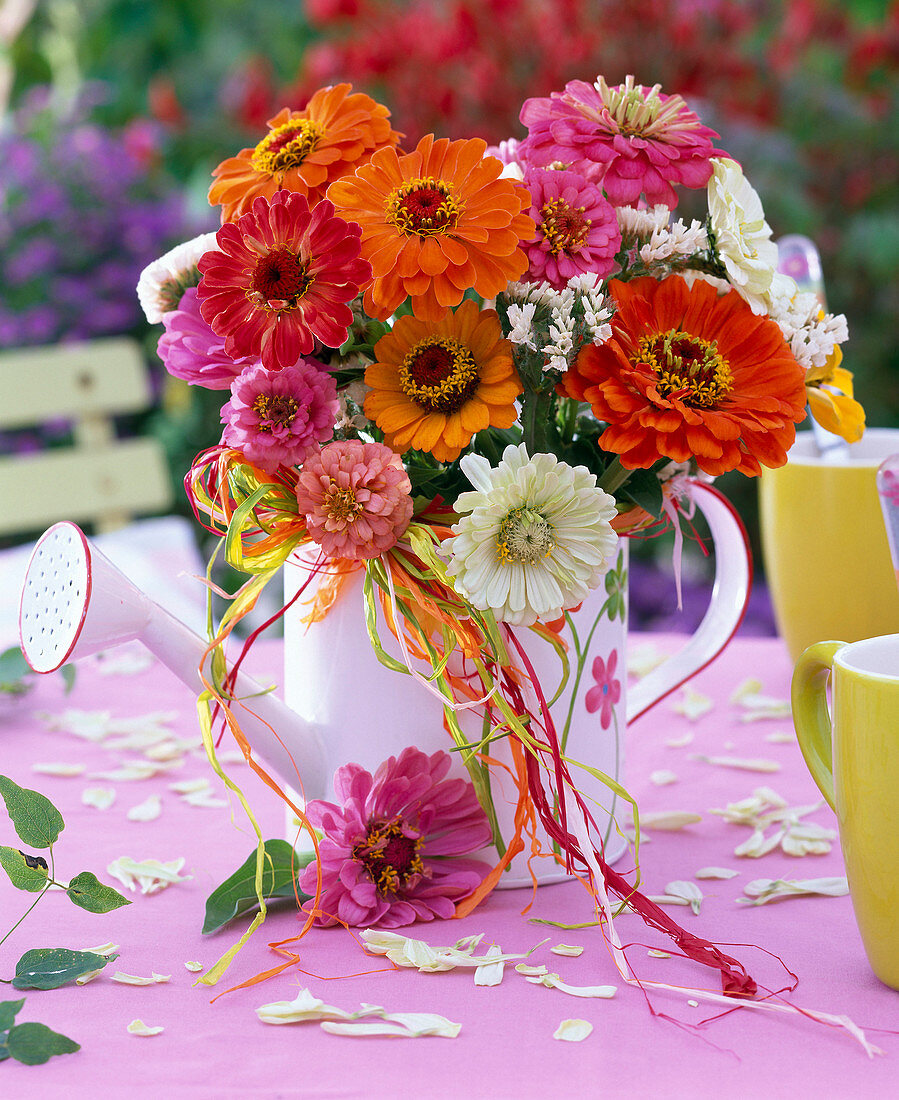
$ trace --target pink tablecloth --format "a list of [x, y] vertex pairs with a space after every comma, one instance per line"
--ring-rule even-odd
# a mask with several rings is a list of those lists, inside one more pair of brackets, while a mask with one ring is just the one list
[[[95, 661], [82, 662], [74, 693], [65, 698], [58, 677], [44, 678], [32, 694], [2, 712], [2, 774], [47, 794], [61, 808], [67, 825], [55, 849], [59, 878], [88, 868], [109, 882], [106, 866], [117, 857], [183, 859], [189, 879], [155, 895], [132, 894], [134, 904], [101, 917], [80, 911], [61, 896], [48, 896], [0, 949], [0, 974], [9, 978], [21, 953], [35, 946], [87, 947], [113, 940], [122, 952], [109, 971], [172, 974], [169, 983], [135, 988], [102, 977], [83, 987], [20, 994], [8, 987], [0, 999], [27, 998], [17, 1021], [37, 1020], [79, 1041], [82, 1051], [30, 1068], [9, 1060], [0, 1065], [0, 1096], [411, 1097], [650, 1096], [895, 1097], [899, 1054], [899, 994], [881, 985], [868, 969], [847, 897], [809, 897], [757, 907], [736, 904], [745, 884], [757, 878], [807, 879], [844, 873], [837, 843], [829, 854], [794, 859], [777, 851], [755, 860], [733, 856], [750, 831], [709, 812], [769, 785], [793, 806], [819, 801], [795, 744], [782, 739], [792, 729], [789, 718], [744, 722], [729, 696], [747, 676], [757, 676], [770, 696], [787, 696], [790, 670], [785, 650], [777, 640], [739, 640], [691, 685], [714, 700], [713, 708], [693, 722], [674, 710], [675, 695], [633, 725], [627, 743], [627, 782], [643, 810], [694, 810], [703, 820], [678, 833], [655, 832], [641, 852], [645, 891], [653, 894], [709, 865], [736, 868], [741, 874], [727, 881], [702, 881], [705, 899], [698, 917], [683, 907], [669, 911], [692, 931], [723, 944], [767, 987], [781, 989], [787, 976], [774, 954], [801, 979], [790, 1001], [805, 1008], [850, 1016], [885, 1053], [872, 1061], [846, 1032], [802, 1019], [740, 1009], [697, 1029], [716, 1009], [691, 1005], [685, 993], [653, 993], [649, 998], [620, 981], [597, 928], [568, 931], [527, 923], [530, 916], [578, 923], [592, 919], [588, 897], [577, 883], [540, 888], [527, 916], [528, 891], [498, 891], [467, 920], [414, 926], [409, 932], [438, 945], [481, 931], [507, 951], [523, 951], [550, 935], [534, 956], [572, 984], [616, 984], [614, 1000], [586, 1000], [527, 983], [510, 966], [500, 987], [475, 988], [470, 970], [428, 975], [385, 969], [342, 930], [315, 930], [297, 945], [301, 965], [257, 986], [210, 998], [282, 961], [267, 945], [299, 930], [295, 911], [277, 911], [244, 949], [215, 991], [196, 985], [184, 962], [197, 960], [208, 966], [237, 938], [246, 921], [206, 938], [200, 934], [206, 895], [247, 857], [254, 843], [241, 809], [191, 807], [169, 788], [171, 782], [211, 775], [203, 759], [189, 754], [180, 770], [141, 781], [97, 781], [88, 777], [136, 754], [110, 751], [101, 743], [50, 730], [36, 712], [109, 711], [114, 719], [175, 711], [164, 719], [183, 737], [196, 734], [192, 694], [157, 664], [132, 675], [101, 675]], [[463, 1025], [458, 1039], [360, 1039], [326, 1035], [315, 1023], [277, 1027], [258, 1022], [256, 1006], [293, 997], [301, 986], [347, 1010], [369, 1001], [393, 1011], [437, 1012]], [[683, 960], [648, 957], [645, 945], [629, 952], [640, 977], [688, 985], [708, 983], [707, 975]], [[283, 810], [244, 767], [234, 767], [268, 837], [282, 835]], [[769, 775], [723, 767], [693, 757], [718, 755], [772, 759], [782, 767]], [[591, 1021], [595, 1031], [579, 1045], [552, 1040], [559, 1021], [574, 1017]], [[15, 921], [32, 898], [0, 884], [3, 932]], [[105, 812], [81, 804], [82, 789], [92, 785], [114, 786], [117, 801]], [[126, 812], [154, 792], [162, 795], [162, 813], [154, 822], [131, 822]], [[31, 765], [50, 761], [86, 764], [83, 776], [63, 778], [34, 773]], [[624, 941], [665, 946], [630, 915], [617, 922]], [[259, 645], [254, 664], [276, 677], [277, 645]], [[135, 1018], [166, 1029], [152, 1038], [134, 1037], [125, 1028]], [[550, 955], [548, 947], [561, 941], [585, 946], [579, 959]], [[824, 806], [802, 820], [833, 827], [833, 814]], [[7, 819], [0, 813], [0, 843], [17, 844]], [[649, 776], [660, 769], [675, 773], [676, 781], [658, 786]]]

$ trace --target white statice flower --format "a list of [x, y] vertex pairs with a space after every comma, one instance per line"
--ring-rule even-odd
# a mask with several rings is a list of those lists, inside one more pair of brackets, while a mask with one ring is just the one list
[[825, 314], [816, 295], [812, 293], [797, 293], [779, 297], [773, 302], [770, 314], [779, 326], [797, 361], [806, 369], [824, 366], [836, 347], [848, 339], [848, 325], [844, 315]]
[[510, 327], [508, 338], [514, 345], [527, 346], [536, 351], [532, 329], [534, 316], [537, 306], [535, 302], [526, 302], [519, 304], [514, 302], [508, 306], [507, 315]]
[[612, 329], [609, 323], [613, 309], [597, 285], [598, 279], [589, 273], [571, 277], [568, 282], [568, 287], [580, 297], [584, 315], [584, 322], [592, 338], [594, 344], [601, 344], [611, 337]]
[[702, 224], [694, 219], [688, 227], [683, 221], [679, 220], [668, 227], [654, 228], [647, 242], [639, 250], [640, 259], [647, 265], [675, 257], [688, 257], [708, 247], [708, 238], [706, 230]]
[[576, 299], [574, 291], [566, 287], [557, 296], [557, 301], [551, 309], [548, 332], [550, 337], [550, 342], [542, 347], [542, 351], [546, 358], [543, 371], [567, 371], [574, 348], [574, 336], [576, 323], [573, 312]]
[[652, 233], [667, 226], [670, 215], [670, 209], [663, 204], [659, 204], [650, 209], [640, 209], [628, 206], [616, 207], [615, 212], [618, 223], [623, 239], [642, 239], [650, 237]]
[[532, 283], [512, 282], [506, 288], [505, 295], [511, 301], [523, 304], [531, 302], [538, 306], [545, 306], [550, 309], [558, 309], [561, 299], [560, 294], [548, 282]]
[[176, 308], [185, 289], [198, 283], [199, 277], [196, 271], [197, 262], [205, 252], [217, 249], [216, 232], [208, 232], [178, 245], [150, 264], [141, 273], [137, 286], [137, 297], [150, 324], [161, 323], [164, 314]]
[[618, 538], [610, 524], [616, 513], [614, 498], [597, 487], [595, 476], [582, 466], [573, 467], [544, 452], [529, 458], [525, 444], [507, 446], [498, 467], [492, 468], [484, 457], [472, 453], [461, 458], [461, 467], [475, 489], [459, 496], [455, 508], [462, 516], [445, 544], [451, 555], [448, 570], [457, 590], [481, 610], [492, 610], [497, 620], [526, 627], [541, 619], [553, 619], [585, 598], [614, 562]]
[[766, 220], [760, 198], [744, 176], [740, 165], [728, 158], [712, 158], [713, 172], [708, 184], [708, 204], [711, 227], [714, 233], [717, 252], [733, 286], [747, 302], [755, 314], [767, 314], [773, 300], [795, 286], [792, 280], [778, 273], [778, 249], [771, 237], [771, 229]]

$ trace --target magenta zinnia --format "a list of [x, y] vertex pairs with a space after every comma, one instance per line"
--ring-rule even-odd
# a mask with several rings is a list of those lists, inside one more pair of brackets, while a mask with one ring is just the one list
[[719, 134], [702, 124], [679, 95], [664, 95], [657, 84], [650, 89], [636, 83], [630, 75], [624, 84], [610, 88], [601, 76], [592, 85], [578, 79], [567, 84], [563, 93], [552, 93], [551, 98], [531, 98], [524, 103], [519, 117], [530, 132], [519, 148], [519, 157], [526, 165], [546, 166], [559, 162], [599, 182], [613, 206], [635, 204], [643, 193], [649, 206], [660, 203], [674, 208], [678, 200], [673, 184], [694, 188], [704, 187], [712, 174], [711, 157], [728, 155], [712, 147]]
[[204, 253], [197, 265], [203, 276], [198, 289], [203, 316], [215, 332], [225, 338], [225, 351], [232, 356], [258, 356], [269, 370], [280, 370], [312, 351], [316, 340], [333, 349], [344, 343], [353, 318], [349, 304], [372, 273], [369, 264], [360, 258], [360, 227], [335, 216], [333, 204], [323, 199], [311, 210], [305, 197], [281, 189], [269, 200], [260, 196], [236, 223], [226, 223], [216, 234], [219, 250]]
[[[429, 756], [411, 747], [384, 762], [373, 775], [357, 764], [344, 765], [335, 774], [334, 785], [339, 804], [315, 800], [306, 805], [306, 816], [323, 834], [319, 847], [322, 882], [318, 922], [325, 926], [343, 922], [352, 926], [400, 927], [416, 921], [453, 917], [455, 903], [475, 891], [489, 869], [489, 864], [463, 857], [491, 843], [492, 832], [470, 781], [446, 778], [452, 758], [441, 750]], [[310, 864], [302, 873], [297, 884], [307, 895], [316, 893], [316, 864]]]
[[339, 407], [334, 379], [323, 366], [301, 359], [298, 363], [278, 371], [269, 371], [261, 365], [247, 366], [231, 386], [231, 400], [222, 408], [223, 443], [241, 451], [249, 462], [270, 473], [275, 473], [280, 466], [299, 465], [323, 442], [331, 438], [336, 414]]
[[557, 289], [562, 290], [571, 278], [586, 273], [601, 277], [613, 269], [615, 255], [621, 246], [621, 235], [614, 209], [603, 195], [601, 190], [576, 172], [547, 169], [531, 169], [525, 174], [524, 181], [532, 196], [532, 206], [529, 212], [537, 227], [535, 239], [522, 244], [529, 261], [528, 280], [535, 282], [547, 282]]
[[306, 460], [301, 471], [296, 489], [299, 510], [306, 516], [308, 533], [329, 558], [371, 559], [391, 548], [406, 529], [412, 516], [411, 483], [399, 455], [383, 444], [356, 440], [337, 441], [329, 444]]
[[216, 335], [202, 317], [196, 287], [189, 287], [183, 294], [177, 307], [163, 314], [161, 319], [166, 331], [158, 339], [157, 350], [160, 358], [170, 374], [191, 384], [211, 389], [228, 389], [250, 359], [244, 358], [236, 361], [226, 354], [222, 337]]

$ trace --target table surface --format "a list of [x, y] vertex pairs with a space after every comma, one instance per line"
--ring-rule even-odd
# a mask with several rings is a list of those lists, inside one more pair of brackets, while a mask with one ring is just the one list
[[[597, 926], [568, 931], [528, 922], [533, 917], [576, 923], [593, 919], [589, 898], [577, 883], [540, 887], [532, 901], [530, 890], [498, 890], [466, 920], [415, 925], [405, 931], [438, 946], [478, 932], [513, 953], [551, 937], [532, 957], [575, 985], [617, 984], [613, 1000], [582, 999], [527, 982], [509, 966], [499, 987], [477, 987], [466, 969], [429, 975], [393, 969], [365, 953], [346, 929], [313, 930], [295, 946], [299, 963], [261, 984], [212, 997], [282, 962], [269, 945], [295, 935], [301, 926], [292, 907], [272, 912], [215, 989], [199, 986], [184, 964], [196, 959], [208, 967], [243, 933], [247, 919], [205, 938], [201, 933], [206, 896], [252, 851], [254, 839], [240, 807], [188, 806], [169, 786], [176, 781], [209, 777], [217, 798], [226, 796], [201, 754], [187, 752], [177, 770], [139, 781], [105, 781], [90, 777], [140, 755], [50, 728], [46, 716], [76, 709], [128, 720], [158, 712], [178, 737], [197, 737], [192, 693], [155, 661], [135, 671], [118, 659], [144, 651], [119, 648], [111, 660], [84, 659], [70, 696], [57, 675], [41, 678], [33, 692], [0, 711], [3, 774], [52, 798], [67, 822], [54, 851], [60, 879], [88, 868], [113, 885], [106, 868], [117, 857], [184, 861], [184, 881], [106, 915], [90, 915], [51, 892], [0, 948], [0, 974], [11, 976], [18, 956], [33, 947], [119, 944], [120, 956], [98, 979], [82, 987], [6, 994], [2, 999], [27, 998], [16, 1022], [39, 1021], [81, 1043], [82, 1050], [31, 1068], [8, 1059], [0, 1068], [0, 1096], [44, 1096], [377, 1097], [684, 1096], [896, 1096], [899, 1073], [899, 994], [878, 982], [867, 966], [848, 897], [801, 897], [762, 906], [739, 905], [744, 885], [758, 878], [808, 879], [844, 874], [837, 841], [828, 854], [796, 858], [776, 849], [760, 859], [737, 858], [733, 850], [751, 834], [712, 812], [767, 785], [793, 806], [821, 801], [803, 765], [789, 718], [742, 721], [745, 712], [729, 698], [746, 677], [758, 677], [767, 696], [787, 697], [791, 667], [780, 640], [737, 637], [720, 658], [690, 684], [713, 701], [711, 709], [693, 720], [675, 710], [683, 691], [661, 702], [628, 731], [626, 780], [642, 811], [683, 810], [701, 814], [701, 821], [677, 832], [653, 831], [640, 853], [645, 893], [656, 894], [708, 865], [734, 868], [737, 878], [699, 882], [705, 896], [698, 916], [685, 907], [668, 911], [690, 931], [728, 947], [764, 988], [780, 990], [792, 970], [800, 984], [785, 1000], [803, 1008], [850, 1016], [885, 1054], [872, 1060], [845, 1031], [801, 1017], [738, 1009], [720, 1017], [714, 1005], [692, 1005], [686, 992], [644, 992], [621, 982]], [[315, 1022], [278, 1027], [260, 1023], [254, 1009], [265, 1003], [293, 999], [302, 986], [331, 1004], [354, 1011], [365, 1001], [393, 1011], [436, 1012], [462, 1024], [458, 1038], [350, 1038], [324, 1033]], [[631, 914], [615, 921], [639, 977], [684, 986], [710, 983], [702, 968], [679, 958], [650, 958], [646, 948], [667, 946]], [[283, 807], [243, 765], [230, 772], [247, 793], [266, 837], [283, 835]], [[4, 881], [0, 886], [0, 931], [5, 932], [33, 900]], [[587, 1019], [595, 1029], [581, 1044], [553, 1041], [553, 1031], [566, 1018]], [[780, 770], [762, 773], [713, 764], [698, 757], [721, 756], [773, 760]], [[279, 646], [260, 643], [251, 655], [256, 672], [277, 679]], [[105, 812], [82, 804], [82, 790], [97, 785], [115, 787], [116, 801]], [[154, 821], [130, 821], [126, 812], [153, 793], [161, 795], [162, 813]], [[138, 975], [171, 974], [170, 982], [138, 988], [110, 980], [115, 970]], [[62, 778], [33, 770], [49, 761], [85, 765], [82, 775]], [[125, 1028], [135, 1017], [166, 1030], [152, 1038], [130, 1035]], [[671, 651], [673, 636], [643, 636], [631, 643]], [[581, 957], [558, 957], [548, 951], [556, 942], [583, 945]], [[802, 820], [834, 828], [834, 815], [823, 805]], [[9, 822], [0, 812], [0, 843], [18, 844]], [[662, 769], [678, 778], [661, 786], [650, 777]]]

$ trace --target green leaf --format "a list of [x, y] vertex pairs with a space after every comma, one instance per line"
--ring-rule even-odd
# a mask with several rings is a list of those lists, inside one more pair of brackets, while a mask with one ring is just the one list
[[76, 678], [76, 665], [72, 664], [65, 664], [60, 670], [64, 682], [66, 695], [70, 694], [74, 686]]
[[70, 880], [66, 893], [73, 903], [85, 910], [95, 913], [105, 913], [132, 903], [113, 888], [100, 882], [92, 872], [83, 871]]
[[24, 1064], [33, 1065], [46, 1063], [53, 1055], [77, 1052], [80, 1048], [80, 1044], [61, 1034], [53, 1031], [44, 1025], [36, 1022], [28, 1022], [11, 1028], [7, 1037], [7, 1047], [9, 1055]]
[[[259, 908], [255, 889], [256, 853], [255, 849], [240, 867], [207, 898], [203, 933], [215, 932], [233, 919]], [[292, 861], [294, 872], [306, 867], [314, 859], [314, 853], [296, 853], [287, 841], [281, 839], [265, 840], [266, 859], [263, 867], [262, 894], [265, 899], [294, 897], [293, 875], [291, 868]], [[308, 900], [309, 896], [298, 890], [300, 901]]]
[[31, 988], [44, 990], [58, 988], [93, 970], [101, 969], [116, 958], [117, 954], [106, 956], [84, 951], [78, 951], [62, 948], [44, 948], [27, 951], [19, 960], [16, 966], [16, 974], [11, 984], [17, 989], [27, 989]]
[[8, 813], [18, 836], [28, 847], [48, 848], [55, 842], [64, 827], [64, 820], [54, 805], [44, 796], [32, 790], [20, 787], [6, 776], [0, 776], [0, 792], [4, 799]]
[[8, 1001], [0, 1002], [0, 1031], [6, 1032], [14, 1023], [15, 1017], [25, 1002], [25, 997], [17, 1001]]
[[38, 857], [32, 857], [15, 848], [0, 845], [0, 864], [16, 888], [30, 892], [39, 892], [47, 886], [48, 880], [48, 872], [45, 861]]
[[0, 653], [0, 691], [12, 694], [21, 694], [28, 690], [30, 686], [26, 681], [33, 673], [26, 661], [20, 647], [14, 646]]
[[634, 470], [629, 475], [627, 480], [619, 491], [621, 495], [641, 507], [652, 516], [657, 517], [661, 514], [663, 499], [662, 484], [653, 470]]

